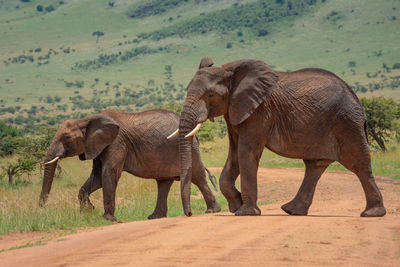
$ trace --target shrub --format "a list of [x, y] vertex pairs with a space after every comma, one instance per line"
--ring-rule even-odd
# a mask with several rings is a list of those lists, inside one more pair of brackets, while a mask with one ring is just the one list
[[17, 128], [4, 122], [5, 121], [0, 121], [0, 156], [11, 155], [17, 147], [17, 143], [16, 138], [22, 136], [22, 132]]
[[392, 98], [378, 97], [374, 97], [370, 98], [362, 98], [360, 99], [365, 111], [367, 117], [368, 129], [368, 135], [378, 144], [379, 148], [385, 151], [386, 147], [385, 143], [386, 143], [391, 135], [391, 131], [394, 131], [393, 127], [394, 121], [400, 117], [399, 110], [399, 103], [396, 103]]
[[53, 5], [49, 5], [45, 7], [45, 9], [47, 12], [51, 12], [55, 10], [55, 9]]
[[392, 69], [400, 69], [400, 63], [395, 63], [392, 67]]
[[348, 63], [349, 67], [356, 67], [356, 62], [354, 61], [349, 61]]
[[36, 10], [40, 12], [42, 12], [44, 9], [42, 5], [37, 5]]
[[226, 48], [230, 49], [231, 47], [232, 49], [232, 43], [230, 42], [226, 44]]
[[129, 17], [133, 18], [137, 17], [138, 18], [142, 18], [150, 16], [155, 15], [161, 14], [171, 9], [172, 9], [181, 4], [188, 1], [189, 0], [152, 0], [150, 1], [142, 1], [145, 3], [137, 5], [132, 11], [131, 10], [128, 14]]
[[268, 31], [264, 29], [261, 29], [260, 31], [259, 29], [258, 36], [262, 37], [260, 36], [264, 36], [268, 35]]

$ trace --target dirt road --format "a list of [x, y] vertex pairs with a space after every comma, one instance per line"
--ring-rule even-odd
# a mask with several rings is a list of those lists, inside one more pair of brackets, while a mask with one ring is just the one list
[[[141, 266], [178, 266], [182, 265], [217, 266], [262, 266], [305, 265], [400, 266], [400, 182], [382, 177], [375, 177], [382, 192], [388, 213], [384, 218], [360, 218], [359, 215], [365, 206], [364, 196], [359, 181], [352, 173], [330, 172], [325, 173], [318, 184], [313, 204], [310, 209], [309, 216], [303, 217], [288, 216], [280, 209], [280, 205], [290, 200], [295, 194], [302, 180], [303, 169], [287, 169], [261, 168], [259, 172], [259, 196], [260, 202], [268, 201], [274, 203], [261, 206], [262, 216], [254, 217], [236, 217], [226, 213], [194, 216], [190, 218], [182, 217], [118, 224], [72, 235], [49, 241], [46, 245], [6, 251], [0, 254], [0, 266], [59, 266], [70, 265], [103, 266], [118, 265]], [[3, 236], [0, 245], [7, 241], [7, 236]]]

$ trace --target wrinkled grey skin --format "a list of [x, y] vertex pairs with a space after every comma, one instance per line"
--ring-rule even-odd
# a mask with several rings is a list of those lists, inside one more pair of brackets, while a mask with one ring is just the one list
[[[170, 132], [178, 127], [179, 116], [172, 112], [164, 110], [152, 110], [136, 113], [125, 113], [109, 110], [105, 110], [99, 114], [79, 119], [65, 121], [59, 128], [48, 150], [46, 163], [56, 157], [65, 158], [79, 155], [80, 160], [93, 160], [93, 167], [91, 175], [81, 188], [78, 195], [82, 209], [94, 209], [88, 196], [99, 188], [103, 188], [104, 218], [113, 221], [118, 221], [114, 215], [116, 187], [122, 171], [126, 171], [136, 176], [146, 178], [155, 178], [158, 186], [158, 193], [157, 202], [154, 212], [147, 218], [151, 219], [165, 217], [167, 213], [167, 197], [171, 186], [174, 180], [179, 180], [179, 153], [178, 138], [166, 139]], [[190, 149], [193, 160], [193, 182], [200, 190], [204, 197], [207, 207], [206, 212], [220, 212], [220, 207], [207, 184], [205, 176], [205, 169], [200, 157], [197, 138]], [[57, 162], [45, 166], [43, 183], [39, 204], [43, 207], [49, 195]]]
[[[184, 138], [197, 124], [219, 116], [224, 116], [229, 134], [229, 154], [220, 178], [220, 189], [228, 201], [230, 211], [238, 215], [260, 215], [260, 210], [257, 206], [257, 172], [260, 158], [265, 147], [284, 157], [304, 159], [306, 169], [303, 182], [297, 194], [292, 201], [282, 206], [284, 211], [292, 215], [307, 215], [312, 201], [316, 185], [321, 175], [332, 162], [337, 161], [358, 176], [364, 190], [367, 204], [360, 216], [384, 216], [386, 212], [383, 204], [382, 197], [372, 174], [369, 149], [366, 132], [366, 117], [358, 98], [345, 82], [332, 73], [321, 69], [304, 69], [292, 72], [282, 72], [274, 71], [261, 60], [240, 60], [214, 67], [211, 58], [202, 58], [199, 69], [188, 85], [187, 95], [181, 115], [179, 127], [181, 158], [181, 194], [185, 214], [190, 217], [190, 184], [191, 178], [190, 152], [193, 138]], [[234, 183], [240, 173], [241, 179], [241, 193], [236, 189]]]

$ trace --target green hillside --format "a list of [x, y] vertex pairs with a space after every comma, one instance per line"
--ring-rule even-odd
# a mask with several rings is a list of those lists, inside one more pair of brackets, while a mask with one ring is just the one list
[[[166, 0], [139, 1], [75, 0], [55, 1], [33, 0], [5, 0], [0, 2], [0, 117], [16, 124], [25, 124], [32, 120], [42, 124], [53, 124], [69, 116], [80, 116], [108, 107], [131, 111], [169, 103], [181, 103], [185, 95], [185, 87], [194, 73], [202, 56], [209, 55], [218, 64], [242, 58], [255, 58], [264, 60], [276, 69], [284, 71], [308, 67], [321, 67], [334, 72], [347, 81], [360, 94], [384, 94], [400, 99], [400, 0], [377, 1], [371, 0], [265, 0], [261, 1], [247, 0], [230, 1], [224, 0]], [[104, 36], [94, 36], [93, 32], [102, 32]]]

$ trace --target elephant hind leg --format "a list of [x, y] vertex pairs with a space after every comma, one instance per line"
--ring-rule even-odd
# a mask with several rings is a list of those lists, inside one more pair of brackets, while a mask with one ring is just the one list
[[333, 161], [329, 160], [304, 160], [305, 166], [305, 175], [302, 183], [294, 199], [280, 207], [287, 213], [291, 215], [307, 215], [309, 208], [312, 203], [313, 198], [316, 186], [322, 174], [326, 169]]
[[152, 214], [148, 216], [148, 219], [153, 219], [165, 217], [167, 216], [167, 209], [168, 211], [167, 202], [167, 198], [171, 187], [174, 181], [173, 177], [170, 179], [157, 179], [158, 192], [156, 205], [155, 209]]
[[384, 207], [381, 193], [376, 185], [374, 177], [372, 171], [369, 152], [361, 156], [355, 155], [351, 158], [344, 158], [339, 162], [345, 167], [356, 174], [360, 181], [365, 194], [366, 202], [366, 206], [365, 210], [361, 213], [360, 217], [380, 217], [385, 215], [386, 211]]

